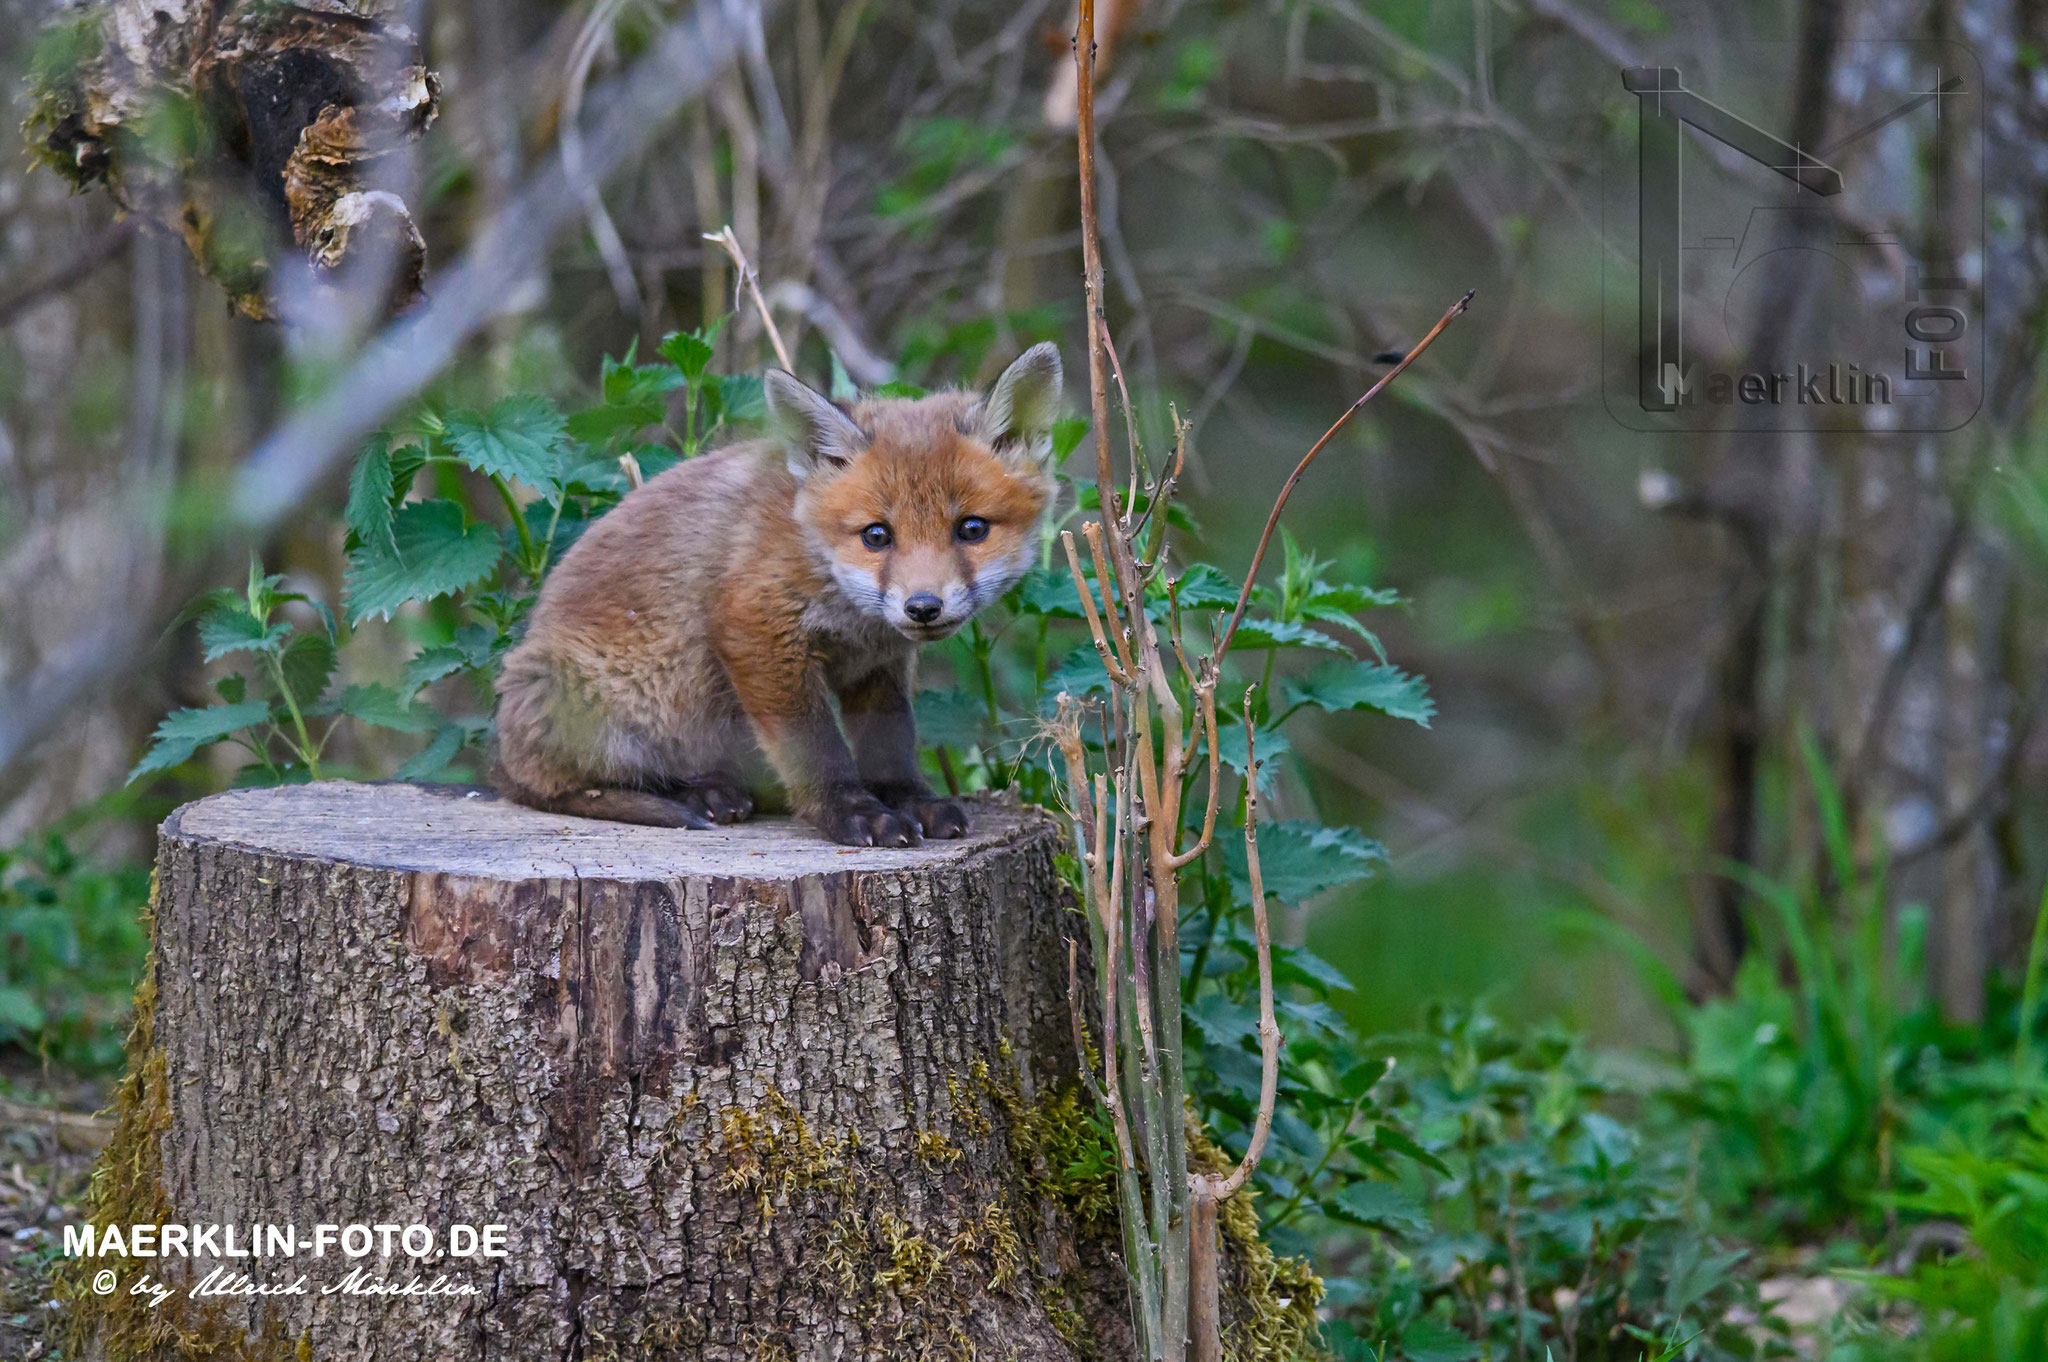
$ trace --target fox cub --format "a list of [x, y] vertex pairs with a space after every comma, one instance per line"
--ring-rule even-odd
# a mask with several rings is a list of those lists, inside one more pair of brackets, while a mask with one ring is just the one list
[[699, 828], [746, 819], [754, 808], [743, 773], [755, 744], [764, 751], [798, 812], [840, 844], [898, 846], [964, 834], [967, 820], [960, 804], [935, 795], [918, 768], [911, 701], [915, 645], [948, 636], [1013, 585], [1032, 563], [1053, 491], [1050, 446], [1063, 378], [1057, 349], [1044, 343], [1022, 354], [983, 397], [966, 392], [860, 402], [845, 411], [784, 372], [767, 374], [767, 435], [675, 466], [630, 494], [574, 545], [543, 585], [525, 639], [507, 655], [499, 682], [497, 786], [511, 799], [547, 811], [650, 825]]

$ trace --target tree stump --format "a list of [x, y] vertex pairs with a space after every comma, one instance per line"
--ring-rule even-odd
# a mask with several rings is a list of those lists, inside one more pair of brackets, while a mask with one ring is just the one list
[[[347, 1359], [1061, 1359], [1129, 1356], [1129, 1327], [1107, 1181], [1074, 1166], [1098, 1142], [1075, 1095], [1065, 937], [1076, 932], [1054, 864], [1064, 840], [1050, 817], [1005, 803], [979, 803], [969, 838], [899, 850], [847, 850], [786, 819], [705, 832], [657, 830], [538, 813], [468, 788], [333, 783], [221, 794], [178, 809], [161, 827], [150, 976], [143, 985], [116, 1136], [96, 1185], [95, 1224], [213, 1224], [294, 1227], [298, 1256], [75, 1259], [65, 1293], [81, 1356]], [[347, 1257], [338, 1243], [308, 1256], [316, 1225], [426, 1225], [444, 1249], [453, 1225], [503, 1225], [504, 1258]], [[152, 1309], [129, 1289], [141, 1272], [183, 1291], [218, 1268], [272, 1287], [305, 1275], [304, 1294], [173, 1298]], [[475, 1290], [408, 1297], [322, 1291], [357, 1276]], [[118, 1292], [95, 1296], [87, 1269], [116, 1268]]]

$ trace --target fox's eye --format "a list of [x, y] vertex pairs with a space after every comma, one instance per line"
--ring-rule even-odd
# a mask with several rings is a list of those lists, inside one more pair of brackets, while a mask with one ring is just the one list
[[879, 521], [868, 525], [860, 531], [860, 537], [864, 545], [870, 550], [879, 551], [888, 547], [893, 541], [893, 534], [888, 526]]
[[959, 541], [969, 543], [978, 542], [986, 538], [990, 529], [988, 522], [980, 517], [970, 516], [962, 519], [956, 528], [956, 537]]

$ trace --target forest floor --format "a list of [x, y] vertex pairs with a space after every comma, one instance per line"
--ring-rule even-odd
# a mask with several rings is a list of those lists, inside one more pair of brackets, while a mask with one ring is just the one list
[[112, 1131], [112, 1122], [94, 1114], [111, 1093], [107, 1085], [32, 1070], [0, 1072], [0, 1360], [36, 1362], [53, 1356], [50, 1326], [54, 1318], [49, 1278], [62, 1250], [60, 1225], [80, 1218], [95, 1155]]

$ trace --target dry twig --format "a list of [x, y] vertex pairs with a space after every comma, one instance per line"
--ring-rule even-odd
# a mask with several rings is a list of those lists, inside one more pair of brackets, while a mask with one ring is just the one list
[[718, 233], [706, 233], [703, 238], [722, 247], [734, 262], [742, 284], [751, 296], [779, 362], [785, 372], [795, 373], [793, 362], [760, 288], [757, 275], [748, 260], [732, 226], [728, 224]]

